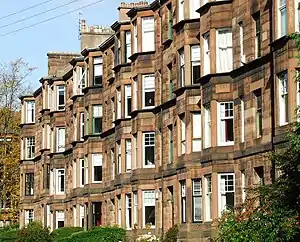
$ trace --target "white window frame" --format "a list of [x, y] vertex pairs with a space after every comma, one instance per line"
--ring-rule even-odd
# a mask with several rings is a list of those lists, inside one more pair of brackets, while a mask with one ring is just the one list
[[134, 224], [138, 224], [138, 194], [139, 193], [135, 192], [133, 194], [133, 201], [134, 205], [133, 212], [133, 222]]
[[[217, 73], [223, 73], [232, 71], [233, 67], [233, 52], [232, 33], [232, 29], [230, 28], [224, 28], [220, 29], [217, 29], [216, 38], [216, 69]], [[221, 40], [220, 36], [226, 34], [225, 40], [229, 42], [224, 44], [224, 40], [225, 39]], [[228, 55], [223, 55], [226, 53]]]
[[84, 112], [81, 112], [80, 115], [80, 140], [83, 141], [84, 139], [85, 127], [85, 123]]
[[244, 97], [240, 97], [241, 114], [241, 142], [244, 143], [245, 141], [245, 104]]
[[200, 18], [200, 14], [195, 11], [198, 10], [200, 7], [200, 0], [189, 0], [190, 10], [189, 9], [190, 13], [190, 19], [196, 19]]
[[186, 223], [187, 215], [187, 204], [186, 187], [186, 182], [187, 181], [184, 180], [180, 181], [181, 195], [181, 204], [180, 202], [181, 208], [181, 221], [182, 223]]
[[138, 38], [137, 29], [137, 22], [136, 20], [133, 24], [134, 30], [133, 46], [133, 53], [137, 53], [138, 52], [137, 43], [138, 45], [137, 41], [138, 43], [137, 38], [138, 40], [137, 36]]
[[103, 165], [102, 154], [100, 153], [96, 153], [98, 154], [92, 154], [92, 183], [102, 183], [103, 179], [103, 170], [102, 171], [101, 177], [102, 177], [101, 181], [96, 181], [95, 178], [95, 169], [93, 168], [98, 167], [102, 167], [102, 169], [103, 169]]
[[73, 226], [76, 227], [77, 227], [77, 205], [73, 205]]
[[[66, 178], [65, 169], [55, 169], [56, 179], [56, 194], [59, 195], [65, 194], [66, 186]], [[64, 184], [63, 190], [62, 187], [60, 187], [60, 183], [63, 176], [64, 182], [63, 180]]]
[[[131, 104], [132, 102], [132, 89], [131, 85], [125, 85], [125, 116], [126, 118], [130, 118], [131, 117], [129, 112], [128, 111], [128, 104], [130, 98], [130, 102]], [[130, 103], [131, 108], [131, 112], [132, 110], [132, 106]]]
[[132, 168], [132, 144], [131, 139], [125, 139], [125, 144], [126, 160], [126, 172], [130, 172]]
[[73, 180], [72, 178], [73, 182], [73, 188], [76, 188], [77, 186], [77, 166], [76, 168], [77, 163], [76, 160], [73, 160], [72, 165], [72, 170], [73, 176], [72, 174], [73, 178], [72, 176]]
[[185, 16], [184, 17], [185, 9], [185, 0], [178, 0], [178, 21], [176, 22], [179, 22], [183, 20], [184, 20]]
[[[142, 76], [143, 84], [143, 97], [142, 95], [143, 101], [143, 108], [145, 109], [149, 108], [153, 108], [155, 105], [155, 76], [154, 74], [150, 74], [148, 75], [144, 75]], [[145, 97], [146, 97], [146, 93], [148, 93], [149, 91], [149, 93], [154, 92], [154, 105], [150, 106], [146, 106]], [[148, 82], [148, 84], [146, 87], [146, 82]]]
[[[56, 151], [57, 153], [64, 152], [65, 150], [65, 135], [66, 135], [65, 131], [66, 131], [65, 127], [57, 127], [56, 130], [57, 130], [56, 135]], [[61, 132], [62, 134], [59, 133]], [[65, 132], [62, 132], [63, 131]]]
[[58, 222], [64, 222], [64, 228], [66, 224], [65, 223], [65, 214], [63, 210], [57, 210], [56, 213], [56, 228], [58, 228]]
[[[218, 145], [221, 146], [225, 146], [234, 145], [234, 103], [231, 101], [227, 101], [229, 102], [219, 102], [218, 105]], [[233, 137], [233, 141], [226, 141], [226, 132], [225, 134], [226, 126], [226, 120], [230, 120], [231, 118], [233, 123], [232, 127]], [[228, 104], [230, 107], [232, 104], [232, 108], [226, 109], [226, 105], [228, 108]], [[221, 110], [224, 109], [224, 111]], [[230, 113], [229, 114], [229, 115], [226, 114]]]
[[117, 159], [118, 165], [117, 174], [121, 174], [122, 172], [122, 144], [121, 140], [117, 142], [116, 143]]
[[204, 129], [205, 131], [204, 148], [208, 148], [211, 147], [211, 109], [210, 105], [206, 105], [205, 107], [204, 105]]
[[26, 108], [26, 123], [35, 123], [35, 101], [27, 101], [25, 102]]
[[34, 209], [26, 209], [24, 210], [25, 216], [25, 225], [26, 227], [29, 223], [34, 221]]
[[[155, 197], [155, 190], [145, 190], [147, 191], [143, 191], [143, 222], [142, 224], [144, 229], [146, 225], [145, 220], [145, 207], [148, 206], [152, 206], [150, 207], [154, 206], [155, 211], [156, 210], [155, 201], [156, 200]], [[155, 225], [151, 225], [151, 228], [154, 229], [155, 227]], [[146, 195], [149, 194], [148, 196]], [[156, 221], [155, 222], [156, 224]]]
[[[218, 174], [218, 215], [221, 216], [223, 211], [225, 210], [226, 212], [226, 207], [222, 206], [222, 196], [226, 196], [226, 193], [234, 193], [233, 195], [234, 199], [235, 200], [235, 175], [234, 173], [222, 173]], [[228, 182], [228, 181], [224, 183], [224, 186], [221, 179], [222, 176], [227, 176], [227, 179], [229, 176], [233, 176], [233, 190], [230, 190], [231, 185]], [[234, 204], [235, 204], [235, 202], [234, 200]], [[226, 200], [226, 197], [225, 198]]]
[[212, 177], [210, 176], [206, 176], [204, 177], [205, 183], [205, 221], [212, 221]]
[[[277, 27], [278, 34], [278, 38], [282, 37], [283, 36], [287, 35], [288, 29], [288, 14], [286, 0], [277, 0], [278, 11], [277, 12], [278, 15], [277, 22], [278, 20], [277, 24], [278, 28]], [[286, 19], [285, 22], [286, 26], [284, 27], [282, 24], [283, 20], [283, 16], [282, 15], [285, 11], [285, 15]], [[295, 17], [296, 19], [296, 16]]]
[[203, 72], [203, 76], [210, 74], [210, 65], [211, 67], [210, 58], [210, 34], [208, 33], [204, 35], [203, 36], [204, 43], [203, 50], [204, 54], [203, 67], [204, 65]]
[[113, 149], [111, 149], [110, 152], [110, 158], [112, 165], [112, 180], [113, 180], [115, 179], [116, 169], [115, 154]]
[[125, 31], [125, 63], [129, 63], [132, 61], [128, 58], [132, 55], [131, 51], [132, 53], [132, 38], [131, 40], [132, 35], [131, 31]]
[[180, 118], [180, 123], [181, 137], [180, 136], [181, 140], [180, 138], [181, 150], [181, 155], [185, 154], [186, 152], [186, 131], [185, 116], [184, 116]]
[[186, 70], [185, 63], [185, 56], [184, 49], [182, 49], [178, 51], [179, 59], [179, 78], [180, 86], [183, 87], [185, 86], [185, 68]]
[[[195, 223], [202, 222], [203, 220], [203, 213], [202, 206], [203, 202], [202, 193], [202, 179], [198, 178], [200, 179], [193, 179], [192, 182], [192, 200], [193, 218], [193, 222]], [[197, 212], [201, 214], [197, 216], [197, 217], [200, 216], [200, 219], [196, 218], [196, 215]], [[199, 206], [199, 204], [200, 204], [200, 207], [196, 208], [197, 204]], [[199, 203], [199, 200], [201, 200], [201, 202]], [[197, 209], [199, 210], [201, 211], [197, 211]]]
[[242, 201], [244, 204], [246, 197], [246, 174], [245, 170], [242, 170], [241, 173], [241, 185], [242, 197]]
[[244, 27], [243, 22], [240, 22], [238, 23], [239, 27], [239, 32], [240, 48], [240, 66], [244, 65], [246, 62], [246, 57], [244, 51]]
[[201, 112], [194, 112], [196, 113], [192, 113], [192, 130], [193, 128], [192, 137], [192, 152], [200, 152], [202, 149], [202, 121]]
[[199, 69], [199, 73], [200, 73], [199, 77], [200, 79], [201, 73], [201, 69], [200, 71], [201, 65], [201, 50], [200, 45], [192, 45], [191, 48], [191, 83], [194, 84], [198, 84], [197, 80], [194, 80], [194, 67], [200, 68]]
[[[147, 52], [156, 50], [155, 49], [155, 27], [154, 16], [150, 16], [146, 17], [142, 17], [142, 52]], [[146, 35], [148, 36], [149, 34], [149, 37], [145, 37]]]
[[122, 108], [120, 107], [122, 107], [121, 92], [121, 88], [120, 88], [116, 90], [117, 96], [117, 119], [121, 119], [122, 113]]
[[278, 85], [279, 105], [279, 110], [278, 114], [279, 118], [279, 125], [282, 126], [288, 124], [289, 120], [289, 112], [288, 108], [289, 104], [288, 97], [289, 97], [288, 92], [288, 73], [289, 72], [285, 71], [284, 72], [278, 75]]
[[100, 119], [101, 121], [102, 127], [100, 127], [100, 134], [103, 131], [103, 110], [102, 105], [98, 105], [99, 104], [95, 105], [92, 105], [93, 111], [92, 130], [93, 134], [99, 134], [95, 132], [95, 121], [96, 119]]
[[[65, 109], [66, 101], [65, 86], [63, 85], [58, 85], [57, 87], [56, 85], [57, 94], [56, 101], [57, 99], [57, 103], [56, 110], [59, 111], [64, 111]], [[63, 93], [64, 101], [64, 103], [63, 104], [59, 104], [59, 99], [60, 93]]]
[[132, 224], [133, 220], [131, 214], [132, 216], [132, 203], [131, 194], [125, 194], [125, 208], [126, 212], [125, 216], [126, 220], [126, 228], [127, 230], [131, 230], [132, 228]]
[[[103, 85], [103, 57], [102, 56], [98, 56], [93, 58], [93, 86], [99, 86]], [[101, 81], [102, 83], [96, 84], [95, 81], [96, 77], [101, 77]], [[97, 74], [96, 72], [97, 69]]]
[[85, 159], [81, 158], [83, 159], [79, 159], [80, 165], [80, 187], [84, 187], [85, 183]]
[[29, 137], [26, 137], [25, 141], [26, 143], [26, 159], [34, 159], [35, 157], [35, 137], [33, 136]]
[[89, 184], [89, 161], [87, 156], [85, 156], [84, 160], [85, 158], [85, 184]]
[[[155, 132], [146, 132], [144, 133], [143, 134], [143, 168], [155, 168]], [[154, 151], [154, 162], [153, 166], [151, 163], [150, 165], [146, 164], [145, 163], [146, 156], [145, 153], [146, 147], [153, 147]], [[152, 139], [154, 139], [153, 143], [152, 144]], [[153, 134], [153, 138], [149, 136], [152, 136]], [[150, 144], [146, 144], [146, 142], [148, 143]], [[147, 137], [148, 136], [150, 137]]]

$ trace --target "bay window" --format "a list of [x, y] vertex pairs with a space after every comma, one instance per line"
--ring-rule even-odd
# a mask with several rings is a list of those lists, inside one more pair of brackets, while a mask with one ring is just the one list
[[126, 209], [126, 215], [125, 213], [126, 221], [126, 229], [131, 229], [132, 227], [132, 207], [131, 194], [127, 194], [125, 195]]
[[125, 142], [126, 158], [126, 172], [131, 171], [132, 167], [132, 150], [131, 139], [126, 139]]
[[195, 46], [191, 46], [191, 71], [192, 75], [191, 76], [192, 80], [192, 84], [197, 84], [199, 83], [200, 73], [200, 45], [193, 45]]
[[143, 75], [143, 108], [147, 108], [152, 107], [155, 105], [155, 78], [154, 74], [151, 74], [147, 75]]
[[92, 154], [92, 165], [93, 169], [92, 174], [92, 179], [93, 183], [98, 183], [102, 182], [102, 154]]
[[57, 110], [61, 111], [64, 110], [65, 110], [65, 86], [61, 85], [57, 86]]
[[26, 110], [26, 123], [34, 123], [35, 121], [35, 101], [27, 101], [25, 102]]
[[233, 62], [232, 41], [232, 30], [230, 29], [220, 29], [218, 30], [217, 31], [217, 38], [216, 43], [217, 41], [216, 57], [217, 67], [216, 65], [217, 71], [218, 72], [220, 73], [225, 72], [229, 72], [232, 70], [233, 66]]
[[197, 152], [201, 151], [202, 147], [202, 128], [201, 117], [201, 113], [199, 112], [195, 113], [192, 113], [192, 127], [193, 131], [192, 136], [192, 150], [193, 152]]
[[211, 114], [210, 105], [206, 105], [205, 107], [204, 105], [204, 120], [205, 118], [204, 126], [205, 134], [204, 147], [207, 148], [211, 146]]
[[182, 223], [186, 223], [186, 186], [185, 179], [184, 181], [180, 181], [181, 189], [181, 221]]
[[93, 80], [93, 84], [94, 86], [98, 86], [103, 84], [102, 75], [103, 77], [103, 58], [101, 57], [96, 57], [93, 59], [94, 75]]
[[149, 190], [147, 191], [143, 191], [143, 227], [144, 227], [148, 224], [152, 225], [151, 226], [151, 227], [155, 227], [155, 191], [153, 190]]
[[132, 49], [131, 44], [132, 40], [131, 39], [131, 31], [125, 31], [125, 63], [128, 63], [132, 61], [128, 58], [131, 56], [131, 47]]
[[102, 121], [103, 117], [101, 116], [103, 116], [102, 109], [102, 105], [93, 105], [93, 132], [94, 134], [98, 134], [102, 132]]
[[33, 196], [34, 194], [34, 173], [26, 173], [25, 176], [25, 196]]
[[279, 125], [284, 125], [288, 123], [289, 112], [288, 111], [289, 104], [288, 103], [288, 75], [286, 71], [278, 75], [278, 82], [279, 100], [279, 113], [278, 111], [279, 117]]
[[206, 176], [205, 179], [205, 221], [211, 221], [212, 219], [212, 183], [211, 176]]
[[287, 33], [287, 20], [288, 22], [287, 15], [287, 11], [286, 0], [277, 0], [278, 4], [278, 36], [279, 38], [286, 35]]
[[132, 110], [132, 108], [131, 101], [132, 103], [131, 85], [125, 85], [125, 117], [130, 117], [130, 114]]
[[142, 52], [153, 51], [155, 50], [155, 46], [154, 45], [155, 41], [154, 28], [154, 17], [152, 16], [150, 17], [142, 17]]
[[204, 71], [203, 75], [211, 74], [210, 73], [210, 37], [209, 33], [203, 36], [204, 42], [204, 59], [203, 63], [204, 67], [203, 69]]
[[234, 208], [234, 202], [235, 196], [234, 198], [235, 192], [235, 177], [234, 173], [228, 173], [226, 174], [218, 174], [218, 180], [219, 192], [218, 197], [219, 201], [218, 204], [219, 212], [219, 216], [221, 216], [222, 212], [225, 210]]
[[219, 111], [219, 115], [218, 113], [219, 119], [218, 128], [219, 140], [218, 138], [219, 144], [220, 145], [233, 145], [234, 141], [234, 112], [233, 108], [234, 106], [233, 102], [221, 102], [223, 103], [218, 103]]
[[147, 133], [143, 133], [143, 151], [144, 165], [143, 163], [144, 168], [148, 168], [155, 167], [155, 160], [154, 162], [155, 156], [155, 132], [151, 132]]
[[180, 85], [182, 88], [185, 84], [185, 60], [184, 49], [180, 49], [178, 53], [179, 53], [179, 77]]
[[64, 152], [65, 150], [65, 128], [63, 127], [58, 127], [57, 130], [56, 148], [56, 152]]
[[26, 159], [33, 159], [35, 156], [35, 137], [27, 137], [26, 140]]
[[65, 169], [56, 169], [56, 194], [63, 194], [65, 191]]
[[196, 179], [192, 181], [192, 193], [193, 217], [193, 222], [201, 222], [202, 220], [202, 183], [201, 179]]

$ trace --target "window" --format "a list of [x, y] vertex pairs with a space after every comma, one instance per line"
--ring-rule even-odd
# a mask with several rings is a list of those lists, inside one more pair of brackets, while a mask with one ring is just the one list
[[80, 183], [81, 187], [84, 186], [85, 182], [85, 161], [84, 159], [80, 159]]
[[201, 113], [199, 112], [195, 113], [192, 113], [192, 127], [193, 131], [192, 144], [192, 150], [193, 152], [197, 152], [201, 151], [202, 147], [202, 134], [201, 130], [202, 128], [201, 117]]
[[135, 134], [131, 137], [133, 137], [132, 154], [133, 154], [132, 159], [133, 157], [132, 164], [132, 169], [136, 169], [137, 167], [138, 156], [137, 147], [137, 134]]
[[210, 73], [210, 36], [209, 34], [205, 34], [203, 37], [204, 41], [204, 61], [203, 63], [204, 67], [204, 71], [203, 75], [211, 74]]
[[94, 134], [98, 134], [102, 132], [102, 115], [103, 117], [102, 109], [102, 105], [93, 105], [93, 132]]
[[93, 183], [97, 183], [102, 182], [102, 154], [92, 154], [92, 167], [93, 165], [92, 179]]
[[186, 223], [186, 185], [185, 181], [182, 181], [180, 182], [181, 186], [181, 221], [182, 223]]
[[32, 209], [29, 209], [25, 210], [25, 226], [34, 221], [34, 210]]
[[122, 206], [121, 199], [121, 195], [117, 196], [117, 222], [118, 220], [117, 224], [120, 226], [122, 226], [121, 221], [122, 223]]
[[241, 66], [246, 63], [246, 58], [244, 52], [244, 29], [243, 22], [239, 22], [239, 32], [240, 48], [240, 64]]
[[73, 226], [76, 227], [77, 227], [77, 209], [75, 204], [73, 207]]
[[286, 35], [287, 33], [287, 11], [286, 0], [280, 0], [276, 1], [278, 2], [278, 36], [279, 38]]
[[85, 122], [85, 134], [88, 135], [89, 133], [89, 109], [87, 106], [85, 109], [85, 119], [86, 117]]
[[101, 226], [101, 213], [102, 203], [100, 202], [93, 202], [92, 205], [92, 214], [93, 218], [92, 216], [93, 221], [92, 222], [93, 227], [97, 226]]
[[299, 9], [300, 1], [298, 0], [294, 0], [294, 6], [295, 14], [294, 12], [295, 20], [295, 32], [299, 32], [300, 20], [300, 7]]
[[113, 123], [115, 120], [115, 107], [114, 98], [111, 98], [111, 105], [112, 119], [112, 127], [114, 127], [114, 123]]
[[155, 160], [154, 162], [155, 154], [155, 134], [154, 132], [150, 132], [148, 133], [143, 133], [144, 143], [144, 167], [147, 168], [155, 167]]
[[56, 172], [57, 170], [56, 185], [56, 190], [57, 194], [61, 194], [65, 192], [65, 169], [57, 169]]
[[115, 158], [114, 149], [111, 149], [110, 152], [110, 157], [112, 165], [112, 180], [116, 179], [115, 178], [116, 170]]
[[142, 17], [142, 51], [145, 52], [150, 51], [154, 51], [155, 49], [154, 42], [155, 44], [154, 26], [154, 17], [152, 16], [150, 17]]
[[138, 224], [138, 196], [137, 192], [134, 192], [133, 195], [134, 209], [133, 213], [134, 215], [134, 219], [133, 217], [134, 221], [133, 222], [135, 223], [133, 224]]
[[117, 174], [121, 174], [122, 172], [122, 163], [121, 148], [121, 141], [117, 141], [116, 150], [117, 148], [117, 157], [118, 167]]
[[205, 107], [204, 105], [204, 117], [205, 121], [204, 126], [205, 134], [205, 138], [204, 147], [207, 148], [211, 146], [211, 116], [210, 105], [206, 105]]
[[169, 100], [173, 99], [173, 87], [172, 72], [172, 63], [168, 65], [168, 69], [169, 85]]
[[64, 227], [64, 211], [56, 211], [56, 228], [59, 228]]
[[72, 169], [73, 173], [72, 178], [73, 184], [73, 188], [76, 188], [77, 186], [77, 180], [76, 182], [77, 178], [77, 172], [76, 165], [76, 161], [75, 159], [72, 163]]
[[184, 16], [185, 8], [184, 0], [178, 0], [178, 21], [176, 22], [179, 22], [183, 20], [184, 20]]
[[217, 30], [217, 43], [216, 58], [217, 64], [216, 69], [217, 67], [217, 72], [221, 73], [224, 72], [229, 72], [232, 70], [233, 66], [233, 62], [232, 43], [232, 30], [230, 29], [219, 29], [221, 30]]
[[65, 128], [60, 127], [58, 128], [57, 129], [57, 147], [56, 151], [59, 152], [64, 152], [65, 150]]
[[122, 108], [121, 97], [121, 88], [119, 88], [116, 90], [117, 96], [117, 119], [121, 119], [122, 111], [121, 106]]
[[57, 110], [65, 110], [65, 86], [64, 86], [60, 85], [62, 86], [57, 86]]
[[246, 179], [245, 170], [242, 170], [241, 173], [241, 184], [242, 196], [242, 200], [243, 204], [245, 202], [246, 194], [246, 189], [245, 191], [246, 187]]
[[50, 164], [46, 164], [46, 173], [45, 178], [46, 176], [46, 183], [45, 181], [46, 185], [45, 188], [48, 189], [50, 188]]
[[192, 192], [193, 199], [192, 204], [193, 202], [193, 222], [201, 222], [202, 220], [202, 184], [201, 179], [196, 179], [192, 181], [193, 191]]
[[131, 171], [132, 167], [132, 150], [131, 139], [126, 139], [125, 141], [126, 157], [126, 172]]
[[137, 77], [134, 77], [133, 80], [133, 98], [134, 96], [133, 103], [133, 110], [137, 110], [138, 108], [138, 100], [137, 102], [138, 94], [137, 96], [138, 90], [138, 86]]
[[85, 219], [84, 206], [82, 205], [80, 205], [80, 221], [79, 219], [80, 223], [80, 227], [84, 228], [84, 217]]
[[133, 43], [134, 45], [133, 48], [134, 46], [133, 51], [135, 53], [137, 53], [137, 22], [136, 20], [133, 24], [134, 30], [134, 40]]
[[180, 84], [182, 88], [185, 84], [185, 61], [184, 50], [182, 49], [183, 50], [179, 50], [179, 72]]
[[257, 58], [261, 56], [261, 31], [260, 18], [260, 14], [259, 12], [253, 15], [255, 36], [255, 58]]
[[205, 179], [205, 193], [206, 191], [205, 197], [206, 201], [205, 202], [205, 208], [206, 214], [205, 212], [206, 221], [211, 221], [212, 219], [212, 191], [211, 176], [206, 176]]
[[149, 74], [151, 75], [143, 75], [143, 108], [147, 108], [152, 107], [155, 105], [155, 78], [154, 74]]
[[219, 128], [218, 132], [219, 136], [219, 145], [233, 145], [234, 139], [234, 117], [233, 102], [222, 102], [224, 103], [219, 103]]
[[34, 195], [34, 173], [26, 173], [25, 176], [25, 196], [30, 196]]
[[190, 18], [193, 19], [200, 18], [200, 14], [195, 11], [198, 10], [200, 7], [200, 0], [191, 0], [189, 1], [190, 3]]
[[181, 118], [180, 116], [180, 124], [181, 138], [180, 142], [181, 146], [181, 155], [184, 154], [185, 154], [186, 150], [186, 127], [185, 122], [184, 118], [185, 119], [183, 115]]
[[115, 66], [116, 66], [120, 64], [121, 64], [121, 46], [120, 39], [120, 35], [119, 35], [117, 36], [116, 37], [116, 42], [115, 49], [116, 47], [115, 58]]
[[131, 31], [125, 31], [125, 63], [128, 63], [132, 61], [128, 58], [131, 56]]
[[196, 46], [191, 46], [191, 68], [192, 77], [191, 75], [192, 80], [192, 84], [197, 84], [199, 83], [200, 73], [200, 46], [198, 45], [194, 45]]
[[85, 78], [86, 72], [83, 67], [79, 66], [78, 65], [74, 71], [74, 94], [82, 94], [82, 91], [85, 87]]
[[131, 194], [127, 194], [125, 195], [126, 201], [126, 216], [125, 214], [126, 218], [126, 229], [131, 229], [132, 227], [132, 207]]
[[278, 76], [279, 86], [278, 84], [279, 98], [279, 123], [281, 126], [287, 124], [288, 122], [289, 114], [288, 105], [288, 76], [287, 72], [284, 72], [279, 75]]
[[234, 207], [234, 202], [235, 182], [235, 177], [234, 173], [230, 173], [226, 174], [220, 174], [218, 175], [219, 185], [219, 217], [222, 213], [222, 211], [229, 209], [233, 209]]
[[85, 158], [85, 184], [88, 184], [89, 182], [89, 168], [88, 161], [88, 157], [85, 156], [84, 160]]
[[174, 159], [173, 144], [173, 128], [171, 124], [169, 127], [168, 125], [169, 137], [169, 163], [172, 164], [173, 164], [174, 160], [172, 159]]
[[35, 137], [27, 137], [26, 140], [26, 148], [27, 152], [26, 159], [30, 159], [34, 158], [35, 154]]
[[265, 185], [264, 176], [264, 167], [262, 166], [258, 166], [260, 167], [256, 167], [254, 168], [255, 174], [254, 180], [255, 178], [254, 184], [262, 186]]
[[257, 89], [254, 93], [256, 100], [256, 135], [257, 137], [261, 137], [262, 135], [262, 130], [263, 132], [262, 125], [262, 100], [261, 89]]
[[243, 143], [245, 140], [245, 105], [244, 98], [242, 95], [240, 98], [240, 102], [241, 114], [240, 112], [241, 118], [241, 142]]
[[80, 115], [80, 140], [83, 140], [83, 138], [85, 134], [84, 133], [85, 129], [84, 131], [85, 121], [84, 112], [81, 112]]
[[101, 57], [95, 57], [93, 60], [94, 71], [94, 75], [93, 84], [95, 86], [104, 84], [103, 83], [102, 77], [103, 73], [103, 58]]
[[146, 224], [150, 224], [152, 226], [150, 227], [155, 227], [155, 192], [154, 190], [151, 190], [147, 191], [143, 191], [143, 217], [144, 217], [143, 222], [143, 226], [144, 228]]
[[130, 114], [132, 110], [132, 106], [131, 104], [132, 100], [131, 91], [131, 85], [125, 85], [125, 115], [126, 117], [130, 117]]
[[173, 38], [173, 17], [172, 8], [172, 4], [171, 2], [168, 6], [168, 39], [172, 40]]
[[35, 121], [35, 101], [26, 101], [26, 123], [34, 123]]

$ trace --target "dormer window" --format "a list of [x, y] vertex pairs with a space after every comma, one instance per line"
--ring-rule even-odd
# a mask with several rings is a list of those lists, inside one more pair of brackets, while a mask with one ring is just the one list
[[26, 123], [34, 123], [35, 121], [35, 101], [26, 101]]

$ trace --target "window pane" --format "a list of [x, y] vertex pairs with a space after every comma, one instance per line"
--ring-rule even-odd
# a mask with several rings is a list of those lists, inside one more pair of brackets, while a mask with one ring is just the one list
[[155, 92], [153, 91], [151, 92], [145, 92], [145, 105], [146, 107], [150, 106], [154, 106], [155, 105], [154, 100], [155, 96]]
[[150, 223], [151, 225], [155, 225], [155, 206], [145, 206], [145, 224]]
[[154, 147], [145, 147], [145, 165], [154, 165]]

